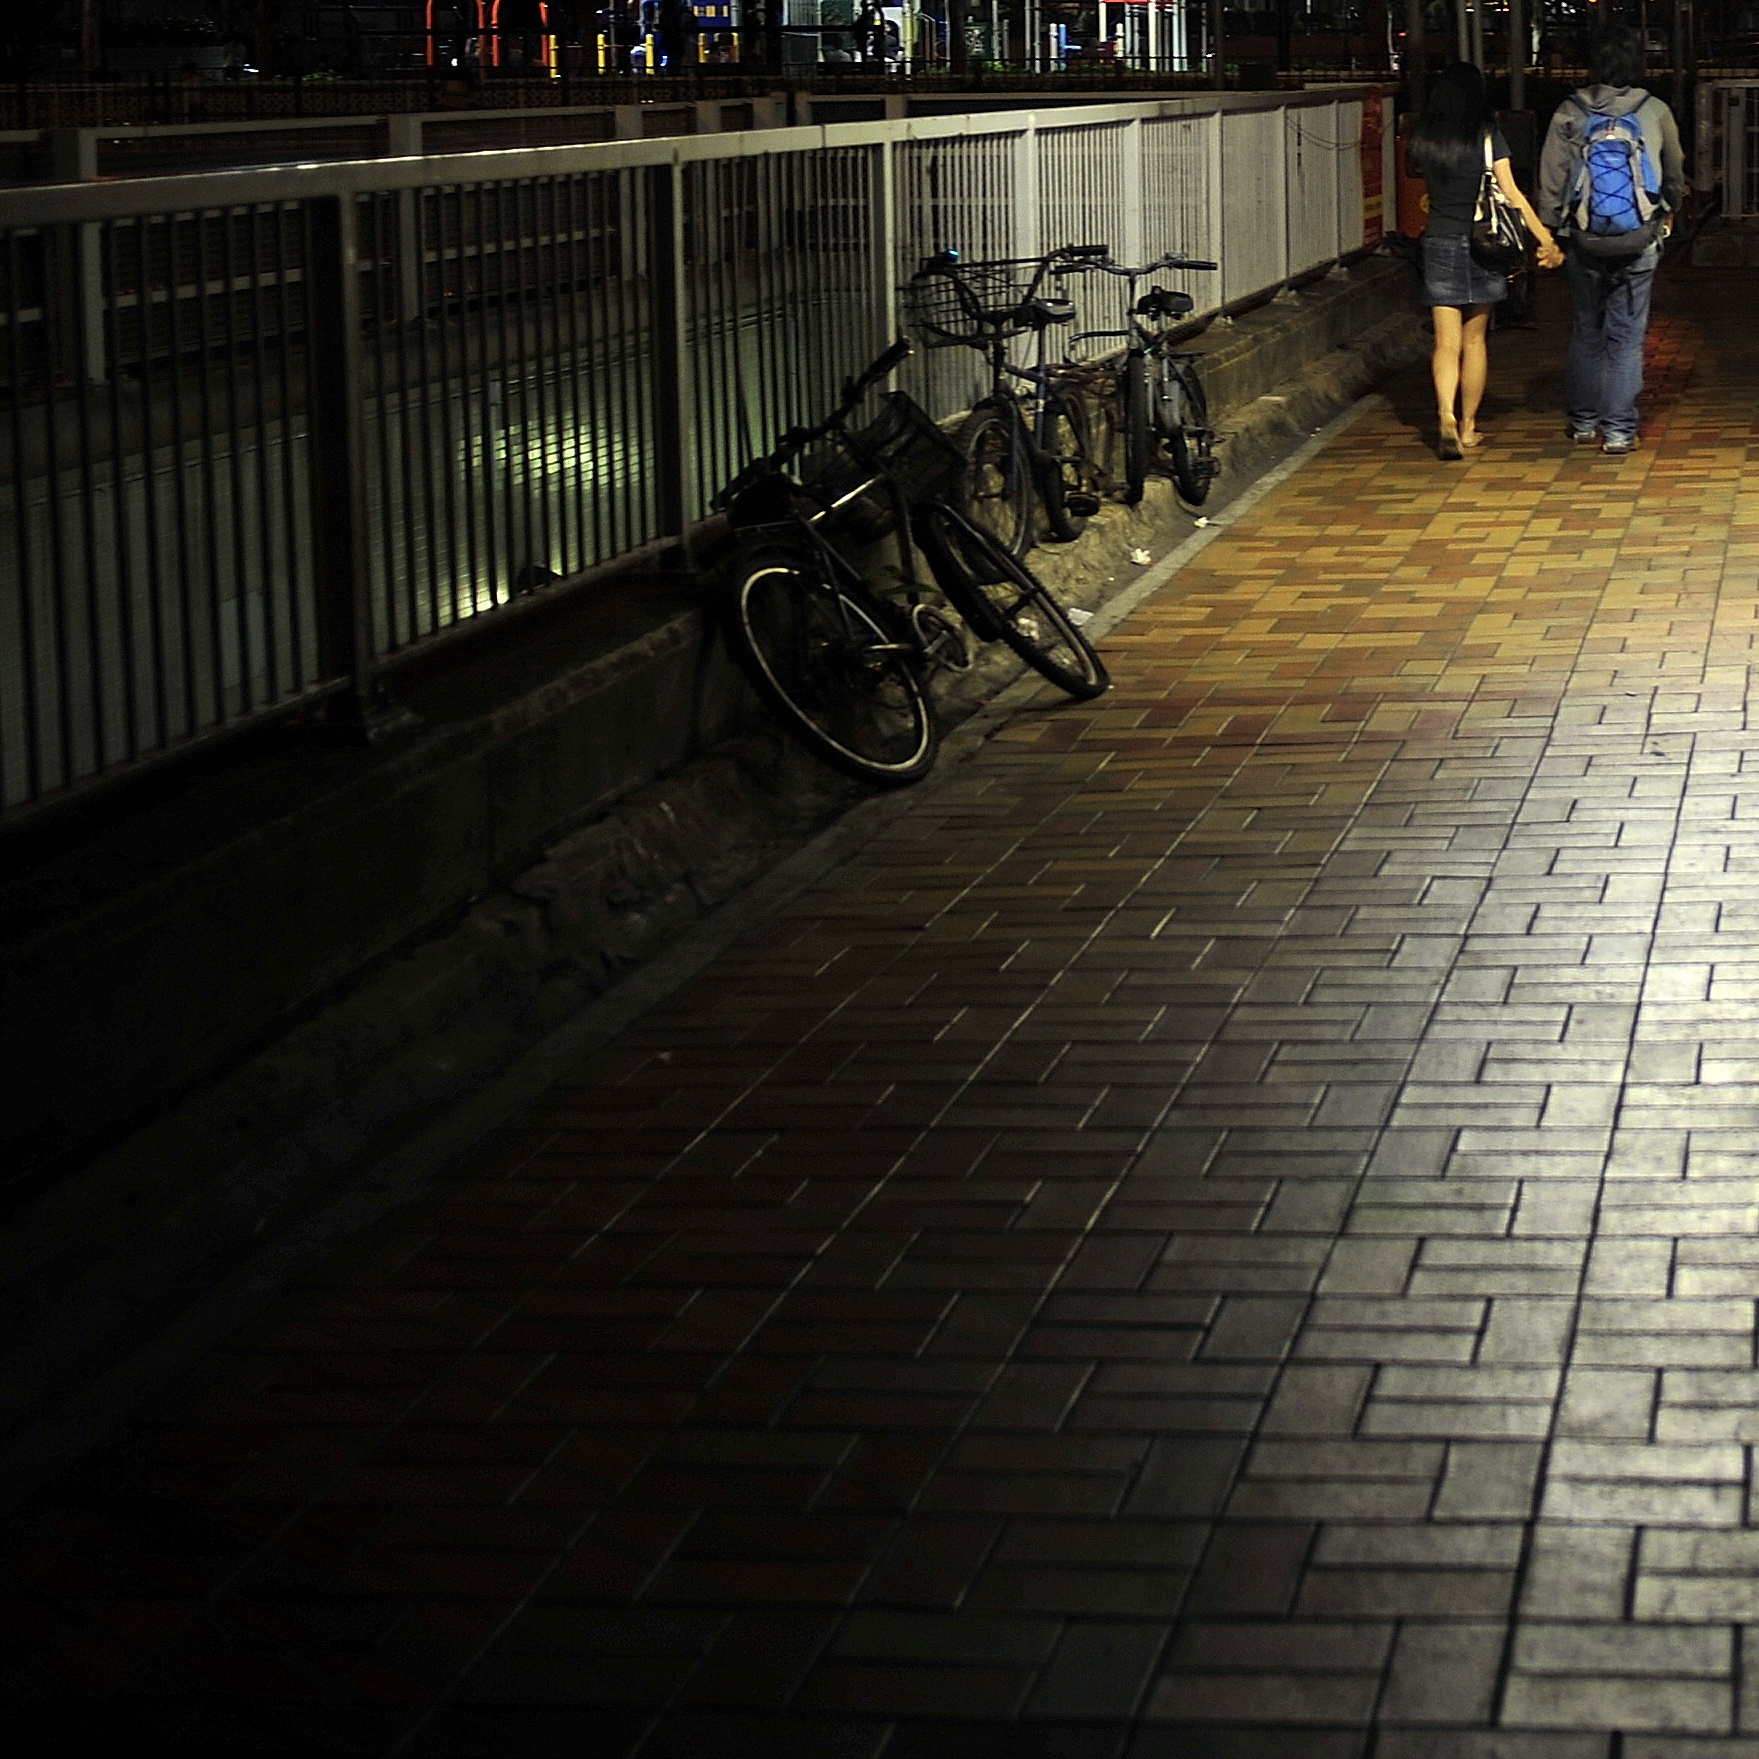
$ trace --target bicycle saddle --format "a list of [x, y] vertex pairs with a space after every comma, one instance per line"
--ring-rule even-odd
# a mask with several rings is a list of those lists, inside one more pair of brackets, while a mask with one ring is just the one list
[[1020, 319], [1035, 329], [1072, 322], [1077, 314], [1073, 299], [1036, 296], [1020, 305], [1019, 311]]
[[1143, 316], [1171, 318], [1186, 315], [1193, 311], [1195, 303], [1193, 297], [1186, 292], [1159, 288], [1153, 288], [1138, 300], [1133, 310]]

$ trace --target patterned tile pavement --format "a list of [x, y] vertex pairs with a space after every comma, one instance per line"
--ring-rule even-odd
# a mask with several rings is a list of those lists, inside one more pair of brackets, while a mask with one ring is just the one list
[[1558, 413], [1558, 326], [1498, 337], [1492, 446], [1465, 466], [1439, 467], [1414, 437], [1415, 379], [1337, 438], [1111, 638], [1116, 692], [1088, 708], [1040, 699], [978, 757], [434, 1189], [363, 1236], [98, 1458], [17, 1513], [4, 1574], [6, 1693], [27, 1740], [103, 1733], [195, 1751], [847, 1759], [1752, 1759], [1759, 1754], [1759, 1364], [1759, 857], [1747, 689], [1759, 619], [1754, 347], [1743, 289], [1682, 278], [1656, 321], [1646, 449], [1618, 462], [1567, 445]]

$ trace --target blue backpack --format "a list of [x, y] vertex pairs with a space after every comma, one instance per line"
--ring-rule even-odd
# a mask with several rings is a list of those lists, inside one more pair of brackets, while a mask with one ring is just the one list
[[1617, 259], [1635, 256], [1655, 241], [1661, 232], [1660, 178], [1638, 117], [1650, 98], [1626, 115], [1616, 116], [1594, 111], [1578, 93], [1573, 100], [1587, 116], [1569, 211], [1577, 247], [1594, 256]]

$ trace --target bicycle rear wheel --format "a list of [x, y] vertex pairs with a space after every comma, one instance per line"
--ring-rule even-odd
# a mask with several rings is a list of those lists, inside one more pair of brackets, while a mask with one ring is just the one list
[[999, 639], [1047, 679], [1078, 700], [1098, 697], [1111, 683], [1105, 665], [1063, 608], [1033, 573], [955, 509], [930, 502], [915, 509], [916, 534], [938, 584], [981, 640]]
[[1042, 433], [1046, 455], [1040, 460], [1041, 490], [1050, 535], [1058, 541], [1071, 542], [1080, 536], [1089, 518], [1098, 511], [1099, 502], [1093, 488], [1097, 477], [1086, 413], [1077, 396], [1057, 394]]
[[978, 405], [963, 425], [956, 439], [966, 461], [961, 487], [962, 506], [970, 519], [1012, 555], [1022, 558], [1030, 548], [1035, 534], [1035, 486], [1028, 468], [1017, 416], [990, 403]]
[[1175, 483], [1182, 498], [1190, 505], [1202, 505], [1220, 468], [1213, 456], [1213, 431], [1209, 424], [1207, 400], [1199, 375], [1186, 362], [1164, 358], [1157, 361], [1157, 380], [1153, 402], [1155, 420], [1169, 454]]
[[820, 755], [845, 772], [889, 786], [916, 780], [934, 765], [939, 736], [935, 713], [914, 663], [914, 648], [885, 628], [881, 613], [828, 580], [812, 554], [772, 544], [745, 550], [731, 568], [730, 634], [758, 689], [794, 733]]
[[1141, 502], [1155, 446], [1155, 436], [1151, 431], [1146, 358], [1133, 347], [1126, 357], [1120, 373], [1120, 387], [1124, 434], [1125, 502], [1132, 505]]

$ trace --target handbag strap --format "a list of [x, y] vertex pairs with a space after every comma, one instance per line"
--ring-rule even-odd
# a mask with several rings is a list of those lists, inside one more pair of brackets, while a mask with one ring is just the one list
[[1493, 140], [1490, 131], [1486, 130], [1483, 137], [1484, 167], [1486, 175], [1493, 175], [1494, 169]]

